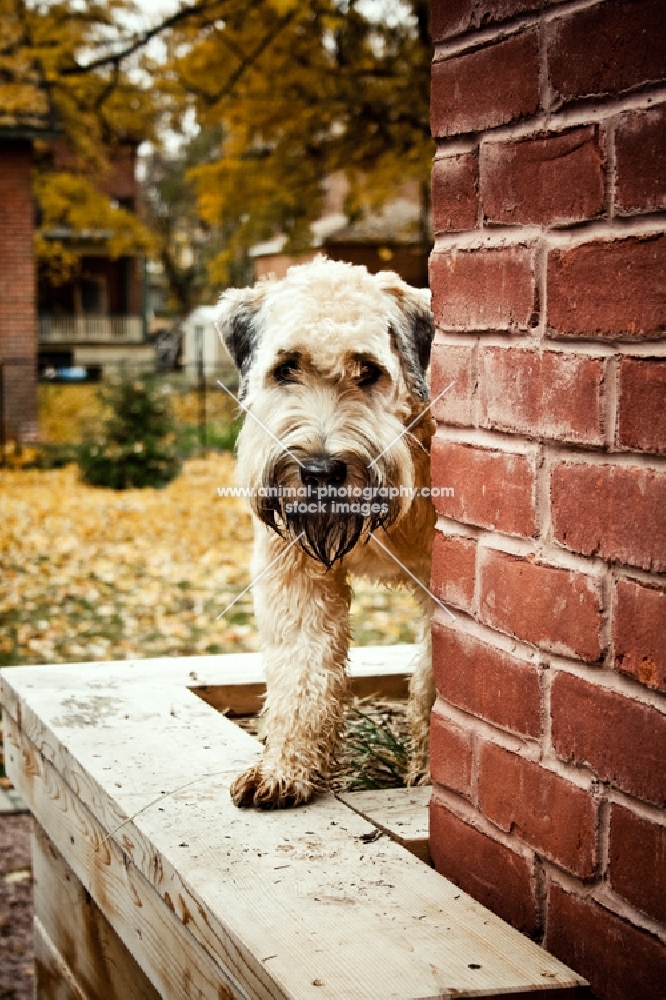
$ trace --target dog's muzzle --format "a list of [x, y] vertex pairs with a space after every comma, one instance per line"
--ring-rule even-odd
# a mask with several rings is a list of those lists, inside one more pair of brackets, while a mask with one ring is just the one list
[[373, 468], [360, 467], [350, 456], [302, 455], [298, 464], [287, 456], [277, 463], [257, 505], [256, 513], [264, 523], [283, 537], [298, 538], [298, 545], [305, 553], [330, 568], [352, 550], [361, 539], [380, 527], [387, 527], [397, 517], [397, 508], [389, 500], [376, 498], [375, 494], [381, 484]]

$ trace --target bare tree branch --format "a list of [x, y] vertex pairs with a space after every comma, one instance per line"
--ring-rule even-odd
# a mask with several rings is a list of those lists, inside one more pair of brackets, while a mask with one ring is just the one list
[[108, 65], [117, 65], [124, 60], [147, 45], [151, 40], [167, 30], [182, 22], [199, 17], [202, 13], [221, 4], [224, 0], [203, 0], [192, 7], [183, 7], [156, 25], [137, 36], [118, 51], [99, 57], [84, 65], [79, 64], [62, 70], [62, 76], [73, 76], [82, 75]]
[[276, 23], [248, 55], [244, 57], [221, 89], [212, 94], [197, 87], [192, 83], [188, 82], [187, 89], [194, 92], [211, 107], [230, 93], [248, 68], [255, 62], [272, 43], [281, 31], [292, 21], [296, 14], [296, 9], [292, 9], [280, 19]]

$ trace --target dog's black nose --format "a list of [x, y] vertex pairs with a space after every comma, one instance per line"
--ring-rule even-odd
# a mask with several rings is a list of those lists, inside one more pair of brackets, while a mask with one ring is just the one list
[[303, 485], [308, 486], [313, 489], [320, 489], [330, 487], [338, 488], [344, 484], [347, 474], [347, 466], [344, 461], [324, 456], [310, 458], [303, 462], [300, 474]]

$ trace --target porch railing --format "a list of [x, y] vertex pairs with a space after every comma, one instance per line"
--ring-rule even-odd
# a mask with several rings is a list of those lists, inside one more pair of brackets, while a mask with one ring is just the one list
[[96, 343], [140, 343], [143, 339], [143, 321], [140, 315], [115, 316], [109, 315], [97, 315], [55, 316], [44, 314], [39, 316], [39, 343], [89, 342]]

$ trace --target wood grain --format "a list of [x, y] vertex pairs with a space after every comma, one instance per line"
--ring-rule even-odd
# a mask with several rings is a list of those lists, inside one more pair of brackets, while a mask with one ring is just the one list
[[92, 898], [39, 824], [33, 823], [33, 861], [35, 913], [42, 928], [70, 971], [73, 978], [86, 996], [108, 1000], [158, 1000], [159, 995], [135, 960], [134, 960]]
[[37, 1000], [97, 1000], [97, 997], [88, 997], [80, 988], [71, 971], [46, 932], [38, 917], [34, 918], [34, 941], [35, 971], [34, 994]]

